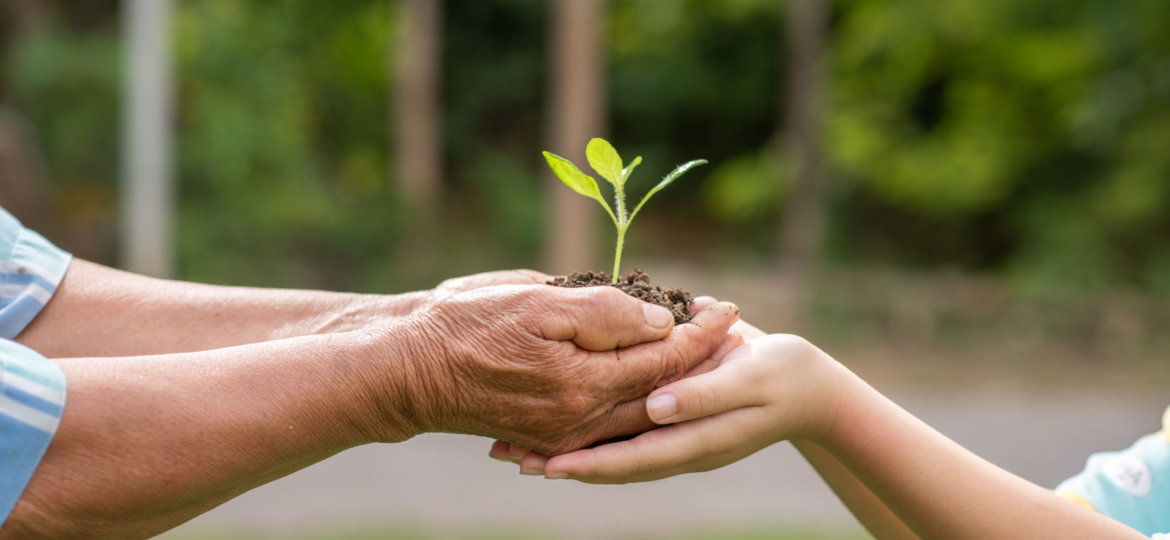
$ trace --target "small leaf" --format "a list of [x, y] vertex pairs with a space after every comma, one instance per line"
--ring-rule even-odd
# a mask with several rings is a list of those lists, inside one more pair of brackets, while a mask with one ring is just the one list
[[622, 172], [623, 182], [627, 180], [636, 166], [638, 166], [642, 161], [641, 156], [637, 156]]
[[622, 162], [619, 154], [609, 142], [601, 138], [594, 138], [589, 141], [586, 150], [586, 156], [591, 167], [618, 189], [624, 184]]
[[577, 193], [598, 201], [606, 210], [616, 225], [617, 220], [609, 206], [601, 194], [597, 182], [590, 176], [584, 173], [571, 161], [552, 153], [545, 151], [542, 153], [555, 175], [566, 185]]
[[596, 182], [593, 178], [583, 172], [570, 161], [555, 154], [545, 151], [543, 154], [551, 169], [562, 182], [579, 194], [593, 198], [601, 196]]
[[667, 186], [683, 174], [695, 167], [708, 163], [705, 159], [694, 160], [678, 166], [644, 196], [632, 213], [626, 223], [631, 222], [641, 208], [649, 199], [653, 195]]

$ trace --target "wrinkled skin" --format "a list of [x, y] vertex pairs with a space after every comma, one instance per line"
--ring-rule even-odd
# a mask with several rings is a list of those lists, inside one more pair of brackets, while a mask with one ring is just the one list
[[411, 353], [413, 372], [403, 402], [388, 398], [406, 413], [415, 433], [439, 431], [483, 435], [521, 444], [552, 456], [607, 439], [642, 432], [655, 426], [645, 414], [644, 398], [654, 388], [678, 378], [711, 355], [721, 343], [729, 327], [737, 320], [738, 308], [726, 303], [712, 304], [690, 323], [673, 328], [666, 309], [648, 305], [610, 287], [565, 289], [542, 285], [512, 286], [483, 287], [451, 295], [406, 321], [416, 347]]

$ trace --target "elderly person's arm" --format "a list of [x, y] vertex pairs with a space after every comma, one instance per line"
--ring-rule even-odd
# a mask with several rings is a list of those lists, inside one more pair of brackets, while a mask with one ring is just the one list
[[633, 299], [612, 288], [565, 289], [537, 285], [484, 288], [451, 297], [414, 315], [380, 327], [278, 340], [207, 351], [154, 356], [58, 359], [68, 384], [68, 399], [56, 437], [0, 532], [2, 538], [48, 537], [127, 538], [155, 535], [250, 489], [353, 446], [371, 442], [397, 442], [431, 430], [497, 437], [553, 454], [653, 427], [645, 413], [644, 396], [663, 381], [675, 379], [712, 354], [739, 313], [731, 304], [716, 304], [699, 314], [693, 323], [674, 327], [666, 310]]
[[520, 270], [486, 273], [445, 281], [436, 289], [392, 295], [341, 293], [319, 291], [218, 286], [152, 278], [103, 266], [75, 258], [48, 304], [16, 340], [50, 358], [85, 356], [125, 356], [189, 352], [306, 335], [348, 331], [402, 317], [429, 306], [451, 294], [487, 285], [541, 283], [549, 277], [537, 272]]

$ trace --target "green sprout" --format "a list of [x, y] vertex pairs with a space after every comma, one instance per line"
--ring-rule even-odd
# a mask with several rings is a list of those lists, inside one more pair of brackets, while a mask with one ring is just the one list
[[625, 200], [625, 184], [632, 172], [643, 160], [639, 155], [628, 166], [624, 166], [619, 154], [609, 142], [600, 138], [592, 138], [586, 146], [586, 157], [591, 167], [614, 187], [615, 212], [601, 195], [598, 184], [594, 178], [584, 173], [569, 160], [546, 151], [543, 154], [551, 169], [562, 182], [576, 192], [599, 202], [611, 218], [617, 231], [613, 276], [613, 283], [617, 284], [625, 234], [634, 218], [650, 197], [667, 186], [693, 167], [708, 163], [703, 159], [690, 161], [677, 167], [644, 195], [632, 212], [628, 212]]

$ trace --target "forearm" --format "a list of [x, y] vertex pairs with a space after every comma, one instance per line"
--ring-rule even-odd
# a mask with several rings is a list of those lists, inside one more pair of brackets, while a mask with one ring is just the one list
[[50, 358], [85, 356], [127, 356], [198, 351], [297, 336], [352, 330], [409, 314], [429, 302], [429, 294], [421, 292], [398, 295], [370, 295], [314, 291], [215, 286], [150, 278], [116, 270], [82, 260], [74, 260], [57, 292], [39, 316], [18, 336], [17, 340]]
[[862, 483], [902, 522], [921, 538], [1144, 538], [1140, 534], [1108, 518], [1087, 510], [984, 460], [947, 438], [905, 411], [860, 380], [853, 377], [842, 390], [845, 398], [831, 430], [822, 441], [823, 447]]
[[919, 538], [902, 521], [847, 468], [823, 448], [804, 440], [794, 440], [793, 444], [842, 502], [873, 537], [879, 540], [915, 540]]
[[396, 380], [384, 380], [376, 392], [369, 385], [371, 359], [379, 359], [377, 373], [409, 369], [407, 358], [395, 358], [395, 349], [368, 333], [342, 333], [289, 339], [204, 352], [151, 357], [68, 359], [59, 361], [69, 384], [68, 399], [58, 432], [19, 502], [0, 532], [2, 538], [34, 537], [141, 538], [162, 532], [241, 493], [348, 448], [380, 437], [396, 426], [400, 431], [389, 439], [405, 439], [413, 433], [406, 420], [383, 414], [394, 409], [393, 404], [374, 405], [374, 392], [381, 396], [400, 394], [393, 385], [409, 377], [403, 372]]

